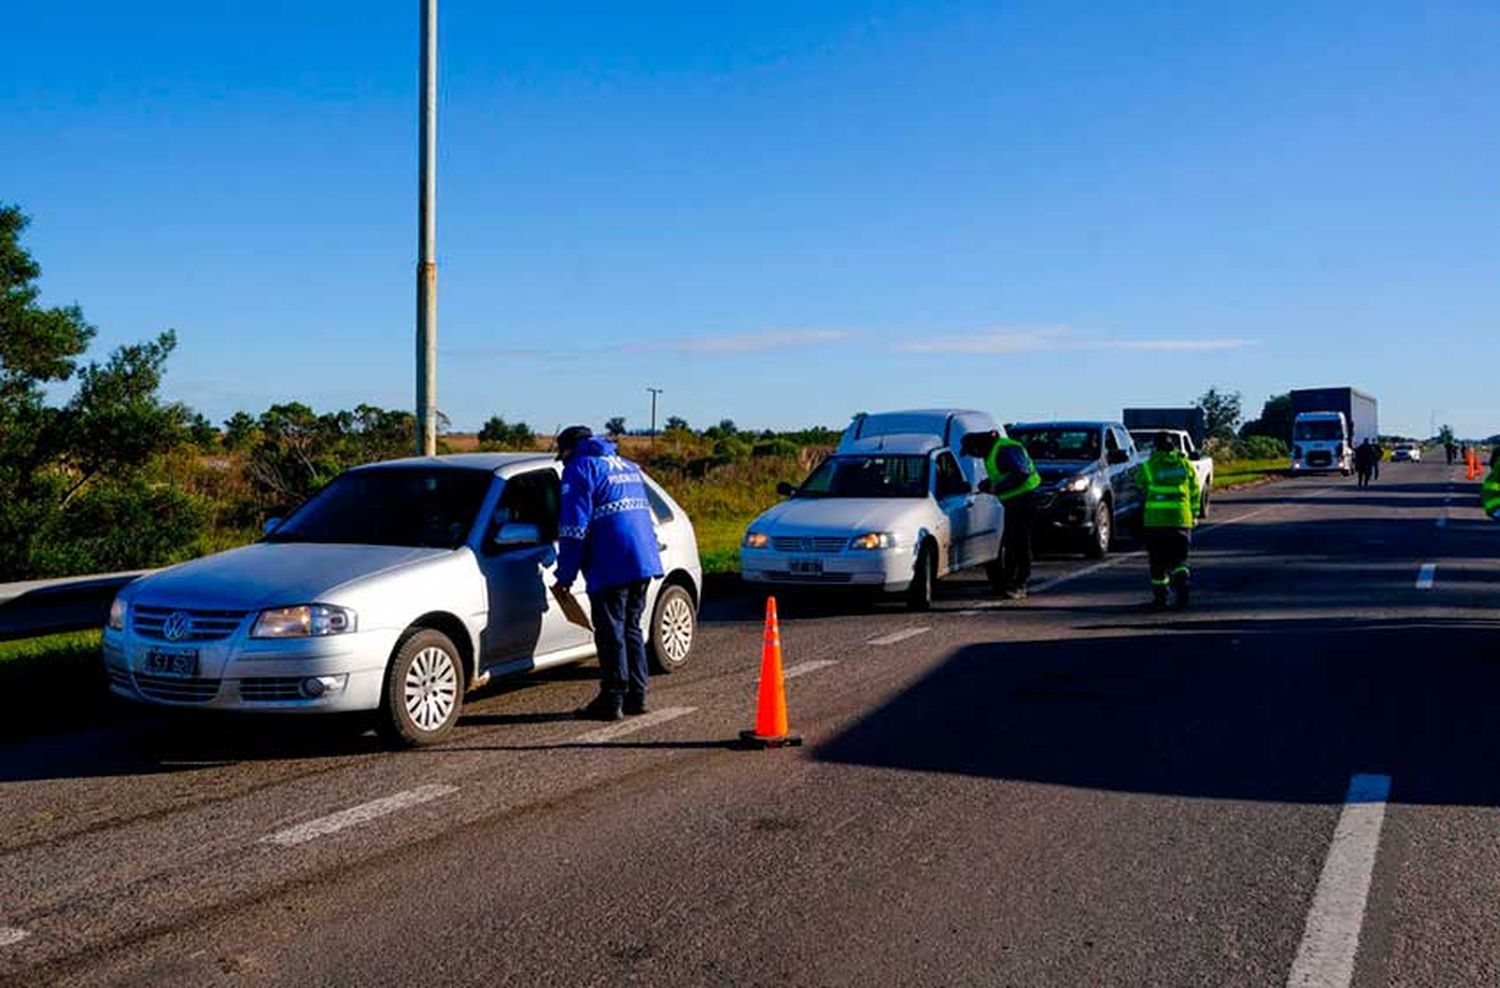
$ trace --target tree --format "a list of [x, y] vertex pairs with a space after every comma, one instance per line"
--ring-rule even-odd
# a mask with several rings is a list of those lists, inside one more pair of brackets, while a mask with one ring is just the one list
[[605, 427], [606, 434], [611, 438], [618, 438], [626, 434], [626, 419], [622, 416], [616, 416], [607, 420]]
[[689, 423], [684, 419], [675, 415], [667, 418], [664, 427], [665, 431], [671, 431], [678, 430], [686, 432], [690, 430]]
[[1205, 412], [1207, 437], [1212, 438], [1233, 439], [1242, 414], [1241, 405], [1241, 395], [1237, 392], [1221, 392], [1216, 387], [1212, 387], [1194, 403]]
[[534, 445], [535, 433], [525, 422], [507, 423], [503, 417], [497, 415], [491, 417], [480, 430], [478, 437], [483, 447], [495, 449], [505, 449], [528, 450]]
[[1444, 424], [1439, 431], [1436, 441], [1441, 444], [1456, 443], [1455, 434], [1451, 425]]
[[1273, 395], [1266, 400], [1258, 418], [1246, 422], [1241, 428], [1239, 434], [1241, 438], [1247, 439], [1257, 436], [1268, 437], [1283, 442], [1290, 442], [1292, 423], [1292, 407], [1290, 394]]
[[229, 449], [238, 451], [250, 448], [254, 443], [258, 435], [258, 426], [255, 417], [243, 411], [237, 411], [223, 423], [223, 444]]
[[200, 413], [192, 413], [187, 426], [192, 443], [205, 453], [217, 450], [220, 439], [219, 431], [206, 416]]

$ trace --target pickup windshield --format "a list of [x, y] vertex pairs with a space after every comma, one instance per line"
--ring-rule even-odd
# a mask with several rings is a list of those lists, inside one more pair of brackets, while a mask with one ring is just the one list
[[923, 498], [927, 492], [928, 457], [905, 455], [842, 455], [831, 457], [815, 469], [795, 494], [800, 498]]
[[1343, 436], [1343, 428], [1342, 423], [1334, 419], [1301, 421], [1295, 423], [1293, 437], [1297, 441], [1328, 441], [1341, 440]]
[[1098, 459], [1101, 454], [1100, 432], [1096, 429], [1036, 427], [1032, 428], [1014, 427], [1008, 429], [1008, 435], [1025, 446], [1032, 459], [1038, 461], [1089, 461]]
[[464, 543], [494, 477], [487, 471], [446, 468], [381, 468], [352, 471], [337, 477], [263, 540], [272, 543], [330, 543], [442, 548], [456, 548]]

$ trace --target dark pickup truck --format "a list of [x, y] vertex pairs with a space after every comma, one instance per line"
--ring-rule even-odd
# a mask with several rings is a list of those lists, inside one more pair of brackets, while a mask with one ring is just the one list
[[1106, 555], [1117, 532], [1136, 529], [1144, 499], [1138, 468], [1142, 459], [1129, 432], [1121, 422], [1061, 421], [1017, 424], [1007, 427], [1007, 435], [1025, 445], [1043, 481], [1039, 489], [1035, 536], [1040, 544], [1062, 544], [1098, 558]]

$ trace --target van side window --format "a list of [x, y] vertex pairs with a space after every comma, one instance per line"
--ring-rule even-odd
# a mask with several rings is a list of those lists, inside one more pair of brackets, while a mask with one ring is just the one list
[[544, 543], [557, 540], [560, 511], [560, 480], [556, 472], [550, 469], [542, 469], [518, 475], [506, 480], [492, 523], [494, 529], [507, 522], [537, 525]]
[[943, 451], [936, 459], [936, 493], [939, 498], [970, 493], [969, 483], [962, 473], [952, 452]]

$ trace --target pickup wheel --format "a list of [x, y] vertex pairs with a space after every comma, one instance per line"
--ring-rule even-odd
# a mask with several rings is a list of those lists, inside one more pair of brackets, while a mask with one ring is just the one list
[[388, 742], [401, 747], [415, 747], [436, 743], [446, 736], [458, 721], [463, 701], [463, 664], [458, 650], [446, 635], [431, 629], [416, 629], [401, 639], [389, 664], [383, 689], [378, 728], [380, 735]]
[[1201, 494], [1198, 516], [1201, 520], [1209, 517], [1210, 510], [1211, 490], [1211, 485], [1205, 485]]
[[933, 601], [936, 572], [936, 554], [931, 543], [924, 544], [918, 554], [911, 585], [907, 592], [906, 599], [908, 608], [913, 611], [925, 611], [930, 609]]
[[1101, 559], [1107, 556], [1111, 546], [1113, 535], [1113, 517], [1111, 507], [1107, 502], [1102, 502], [1095, 508], [1094, 525], [1094, 536], [1086, 548], [1086, 553], [1089, 558]]

